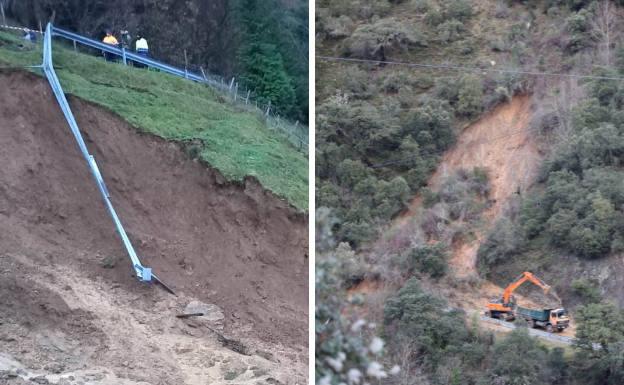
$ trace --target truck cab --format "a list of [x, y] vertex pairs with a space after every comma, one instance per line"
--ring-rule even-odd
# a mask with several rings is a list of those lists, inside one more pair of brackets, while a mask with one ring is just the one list
[[542, 328], [549, 332], [561, 331], [569, 326], [570, 320], [565, 309], [561, 308], [552, 309], [548, 308], [544, 309], [534, 309], [517, 306], [515, 310], [515, 314], [517, 318], [520, 318], [525, 320], [529, 326], [533, 328], [538, 327]]
[[[565, 309], [560, 308], [558, 309], [550, 309], [550, 323], [552, 330], [548, 331], [552, 331], [556, 330], [561, 331], [568, 327], [570, 323], [570, 320]], [[547, 330], [549, 329], [547, 325]]]

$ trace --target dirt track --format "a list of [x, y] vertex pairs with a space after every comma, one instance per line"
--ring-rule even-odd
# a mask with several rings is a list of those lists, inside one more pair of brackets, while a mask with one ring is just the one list
[[[0, 354], [7, 354], [27, 367], [44, 370], [44, 363], [62, 361], [66, 372], [98, 367], [104, 379], [166, 384], [233, 383], [272, 381], [303, 384], [307, 375], [308, 298], [307, 218], [264, 189], [252, 178], [239, 185], [227, 182], [216, 172], [188, 158], [178, 146], [148, 135], [138, 133], [115, 115], [75, 98], [69, 99], [88, 146], [97, 161], [119, 215], [143, 262], [180, 295], [174, 298], [157, 288], [139, 283], [132, 275], [129, 261], [47, 83], [33, 74], [0, 73], [0, 220], [0, 295], [6, 300], [0, 301]], [[221, 348], [214, 335], [198, 325], [173, 317], [192, 299], [218, 305], [224, 311], [223, 334], [244, 342], [253, 356], [244, 356]], [[265, 358], [252, 354], [260, 350]]]

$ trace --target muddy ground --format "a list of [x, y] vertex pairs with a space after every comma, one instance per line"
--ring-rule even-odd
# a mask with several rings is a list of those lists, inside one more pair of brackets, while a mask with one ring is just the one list
[[[28, 378], [43, 376], [39, 383], [96, 384], [216, 384], [220, 383], [285, 384], [305, 383], [307, 375], [308, 297], [307, 218], [265, 190], [253, 178], [238, 184], [228, 183], [219, 173], [191, 158], [177, 145], [137, 131], [112, 113], [75, 98], [69, 99], [91, 153], [95, 156], [117, 211], [144, 264], [177, 292], [175, 297], [155, 286], [138, 282], [85, 163], [47, 83], [41, 78], [22, 72], [0, 72], [0, 226], [0, 374], [0, 383], [18, 383]], [[216, 305], [215, 317], [182, 320], [175, 317], [192, 300]]]

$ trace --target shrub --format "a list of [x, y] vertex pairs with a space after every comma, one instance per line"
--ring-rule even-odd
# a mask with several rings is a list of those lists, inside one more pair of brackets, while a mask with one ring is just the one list
[[441, 243], [438, 243], [432, 246], [428, 245], [415, 248], [410, 251], [407, 256], [408, 268], [410, 270], [417, 270], [429, 275], [433, 278], [439, 278], [445, 275], [448, 269], [446, 246]]
[[451, 347], [460, 346], [468, 339], [468, 332], [463, 322], [464, 315], [461, 311], [450, 309], [444, 301], [428, 294], [422, 290], [417, 278], [410, 278], [396, 295], [387, 300], [384, 307], [384, 319], [386, 336], [397, 343], [402, 340], [409, 340], [411, 344], [411, 353], [416, 357], [422, 357], [426, 360], [425, 366], [431, 369], [436, 367]]
[[461, 78], [459, 86], [458, 101], [457, 100], [456, 110], [459, 115], [469, 118], [473, 118], [480, 114], [483, 108], [483, 98], [482, 83], [478, 77], [472, 75], [468, 75]]
[[573, 292], [580, 296], [585, 302], [592, 303], [599, 302], [601, 297], [599, 289], [596, 287], [596, 283], [583, 278], [572, 281], [571, 286]]
[[460, 21], [465, 22], [472, 17], [473, 13], [471, 1], [467, 0], [451, 0], [444, 2], [445, 6], [445, 14], [446, 18], [456, 19]]
[[[384, 357], [383, 341], [374, 332], [374, 325], [363, 319], [350, 320], [344, 316], [347, 299], [339, 276], [340, 264], [335, 255], [328, 253], [328, 255], [318, 255], [317, 259], [315, 279], [315, 294], [317, 301], [315, 312], [315, 380], [317, 384], [328, 384], [347, 383], [356, 376], [360, 379], [373, 382], [389, 375], [394, 375], [400, 371], [398, 367], [391, 369], [392, 364], [386, 366], [379, 361], [387, 361]], [[374, 367], [375, 371], [369, 370]]]
[[437, 34], [437, 38], [441, 41], [446, 43], [461, 40], [466, 32], [465, 28], [463, 23], [458, 20], [454, 19], [450, 19], [438, 25], [436, 30]]
[[549, 353], [547, 348], [537, 342], [537, 340], [530, 337], [526, 328], [516, 328], [506, 339], [495, 344], [492, 355], [493, 361], [487, 370], [486, 377], [491, 384], [519, 385], [527, 384], [544, 385], [560, 382], [554, 379], [547, 365], [549, 360]]
[[409, 47], [425, 47], [428, 45], [425, 36], [423, 35], [409, 23], [399, 21], [393, 18], [388, 18], [377, 21], [375, 24], [364, 24], [357, 28], [349, 38], [345, 40], [344, 50], [344, 54], [349, 56], [366, 59], [381, 60], [385, 60], [387, 54], [392, 54], [397, 52], [404, 51]]
[[507, 218], [502, 218], [497, 222], [492, 231], [484, 242], [480, 246], [477, 253], [477, 263], [481, 274], [487, 276], [493, 266], [499, 265], [503, 263], [508, 259], [519, 252], [522, 246], [522, 236], [513, 223]]
[[448, 107], [444, 102], [433, 99], [427, 99], [423, 105], [412, 110], [409, 114], [406, 122], [403, 128], [403, 132], [409, 135], [423, 148], [428, 151], [431, 150], [437, 151], [444, 150], [452, 144], [455, 138], [451, 123], [452, 117], [449, 112]]

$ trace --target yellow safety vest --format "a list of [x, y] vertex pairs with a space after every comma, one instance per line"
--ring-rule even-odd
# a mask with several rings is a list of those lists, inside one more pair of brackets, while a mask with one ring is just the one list
[[116, 45], [118, 45], [118, 41], [117, 40], [114, 36], [110, 35], [108, 35], [104, 37], [103, 42], [107, 44]]

